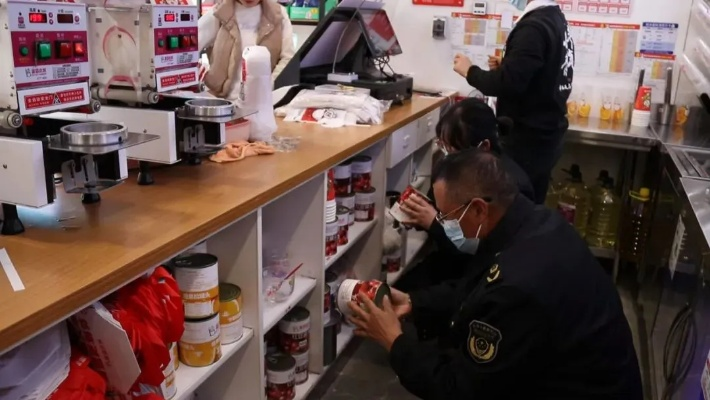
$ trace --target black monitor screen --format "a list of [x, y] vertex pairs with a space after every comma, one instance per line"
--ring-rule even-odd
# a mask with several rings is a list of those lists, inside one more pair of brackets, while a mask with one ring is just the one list
[[385, 11], [381, 9], [361, 9], [359, 10], [367, 38], [368, 44], [375, 57], [401, 54], [402, 50], [390, 21]]

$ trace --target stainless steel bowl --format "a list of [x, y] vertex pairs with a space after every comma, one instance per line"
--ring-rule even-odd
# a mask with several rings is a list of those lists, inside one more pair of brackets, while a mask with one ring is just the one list
[[185, 102], [187, 113], [190, 115], [202, 117], [224, 117], [233, 115], [235, 112], [235, 106], [231, 101], [220, 99], [192, 99]]
[[127, 128], [121, 124], [97, 122], [88, 122], [84, 123], [77, 123], [64, 126], [60, 129], [62, 140], [65, 144], [79, 146], [103, 146], [119, 144], [127, 140], [128, 136]]

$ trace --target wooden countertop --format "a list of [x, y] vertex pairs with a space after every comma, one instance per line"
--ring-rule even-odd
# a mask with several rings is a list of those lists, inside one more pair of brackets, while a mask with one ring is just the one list
[[102, 193], [102, 200], [99, 204], [83, 206], [78, 196], [61, 193], [56, 203], [38, 210], [21, 208], [20, 213], [27, 230], [19, 236], [0, 236], [0, 248], [5, 248], [26, 288], [15, 293], [4, 273], [0, 273], [0, 354], [77, 311], [197, 242], [339, 162], [363, 150], [399, 128], [444, 104], [444, 99], [416, 98], [402, 106], [395, 107], [386, 114], [385, 123], [378, 126], [329, 129], [312, 124], [279, 123], [278, 135], [302, 137], [296, 152], [254, 157], [230, 164], [218, 164], [207, 161], [198, 167], [182, 165], [154, 170], [156, 184], [149, 186], [137, 186], [134, 174], [122, 185]]

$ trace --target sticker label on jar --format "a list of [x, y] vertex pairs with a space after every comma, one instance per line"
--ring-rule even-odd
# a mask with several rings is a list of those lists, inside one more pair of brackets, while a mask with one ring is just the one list
[[350, 301], [358, 302], [357, 297], [358, 293], [363, 293], [369, 298], [374, 301], [378, 290], [382, 284], [382, 282], [376, 280], [366, 281], [361, 281], [353, 279], [346, 279], [341, 284], [338, 291], [337, 302], [338, 308], [344, 316], [351, 316], [352, 312], [348, 304]]
[[300, 321], [287, 321], [283, 320], [279, 322], [280, 340], [281, 348], [289, 354], [300, 353], [309, 349], [309, 340], [310, 318]]
[[200, 321], [185, 321], [185, 329], [182, 337], [179, 343], [179, 353], [180, 361], [186, 365], [196, 367], [200, 367], [210, 365], [221, 358], [220, 326], [219, 317], [216, 313], [212, 318]]
[[295, 373], [295, 383], [298, 384], [304, 383], [308, 380], [309, 372], [309, 351], [302, 352], [304, 353], [293, 354], [294, 359], [296, 360]]
[[334, 178], [337, 179], [346, 179], [350, 180], [351, 174], [351, 166], [350, 164], [347, 164], [343, 165], [339, 165], [334, 168]]
[[374, 219], [374, 203], [369, 204], [356, 204], [355, 209], [355, 221], [360, 222], [365, 222], [370, 221]]
[[203, 318], [215, 314], [219, 312], [219, 302], [218, 298], [219, 292], [219, 288], [218, 266], [216, 264], [203, 268], [196, 269], [190, 268], [175, 268], [175, 277], [181, 292], [185, 310], [185, 316], [188, 318]]

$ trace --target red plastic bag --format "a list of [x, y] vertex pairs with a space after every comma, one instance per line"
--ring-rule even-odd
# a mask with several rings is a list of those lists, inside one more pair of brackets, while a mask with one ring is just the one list
[[90, 359], [78, 350], [72, 347], [72, 353], [70, 363], [70, 371], [68, 376], [53, 393], [49, 396], [48, 400], [104, 400], [106, 393], [106, 381], [100, 374], [90, 368]]

